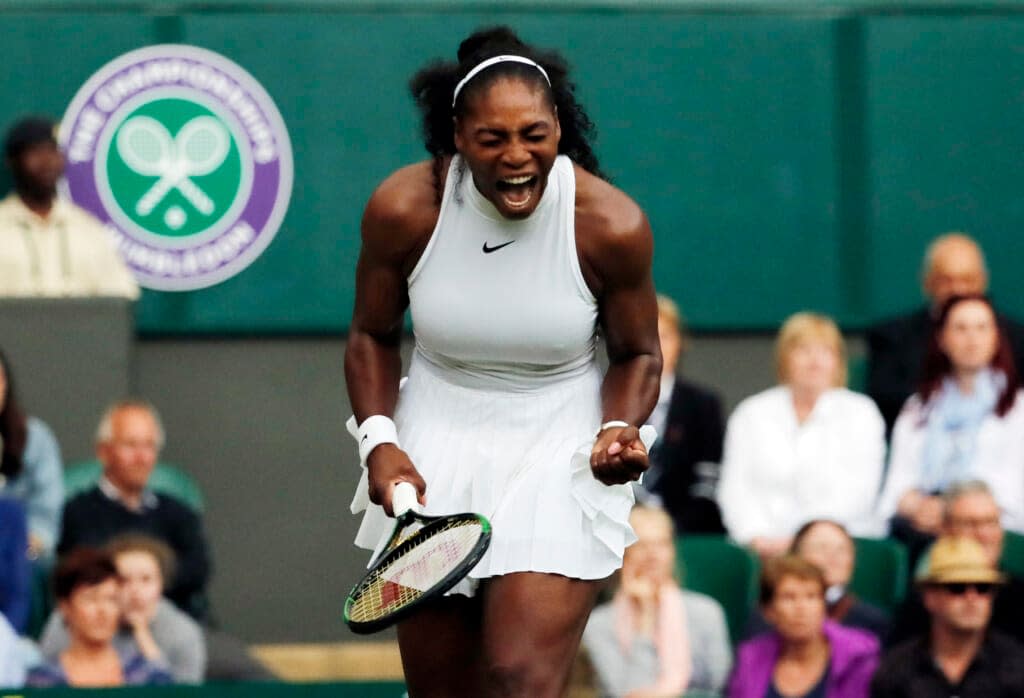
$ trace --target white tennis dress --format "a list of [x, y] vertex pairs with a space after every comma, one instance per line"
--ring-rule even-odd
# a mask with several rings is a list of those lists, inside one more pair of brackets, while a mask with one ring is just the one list
[[[551, 572], [582, 579], [604, 578], [620, 566], [624, 548], [635, 539], [627, 518], [634, 498], [629, 485], [605, 486], [594, 479], [589, 467], [590, 452], [601, 421], [600, 386], [602, 377], [595, 361], [597, 302], [582, 276], [575, 241], [575, 176], [572, 160], [559, 155], [550, 174], [545, 192], [535, 211], [524, 220], [506, 220], [475, 187], [468, 169], [461, 174], [459, 157], [454, 158], [447, 179], [437, 226], [408, 283], [416, 345], [407, 379], [401, 389], [395, 417], [400, 443], [427, 482], [425, 513], [434, 515], [470, 511], [487, 515], [493, 527], [491, 548], [469, 575], [474, 580], [517, 571]], [[368, 502], [365, 472], [353, 503], [353, 512], [367, 509], [355, 543], [374, 550], [390, 535], [394, 524], [379, 507]], [[455, 591], [471, 595], [474, 584], [463, 584]]]

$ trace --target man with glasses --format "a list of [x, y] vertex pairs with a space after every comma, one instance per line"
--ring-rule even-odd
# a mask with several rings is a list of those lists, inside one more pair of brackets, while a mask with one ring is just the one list
[[[944, 510], [941, 536], [969, 537], [980, 544], [990, 565], [998, 570], [1003, 552], [1005, 532], [1001, 522], [999, 507], [989, 487], [982, 481], [967, 481], [951, 486], [944, 495]], [[1024, 579], [1004, 573], [1004, 583], [994, 601], [991, 625], [1024, 643]], [[921, 634], [928, 628], [929, 616], [919, 593], [911, 593], [897, 614], [893, 630], [887, 644], [893, 644]], [[922, 570], [927, 563], [922, 561]]]
[[916, 581], [930, 619], [930, 630], [896, 647], [885, 656], [872, 682], [871, 698], [1007, 698], [1024, 696], [1024, 646], [1009, 636], [989, 627], [996, 589], [1004, 580], [1004, 575], [996, 570], [983, 546], [971, 537], [942, 537], [933, 546], [926, 567]]

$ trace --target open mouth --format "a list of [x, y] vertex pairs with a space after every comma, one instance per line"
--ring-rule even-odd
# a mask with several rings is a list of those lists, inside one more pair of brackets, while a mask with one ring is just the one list
[[511, 209], [520, 209], [528, 205], [532, 199], [539, 179], [536, 175], [523, 175], [521, 176], [503, 178], [497, 181], [496, 188], [504, 203]]

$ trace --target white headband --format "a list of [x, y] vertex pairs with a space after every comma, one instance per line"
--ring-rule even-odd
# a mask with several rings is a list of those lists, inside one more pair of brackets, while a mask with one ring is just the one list
[[536, 62], [526, 57], [515, 55], [499, 55], [485, 60], [480, 63], [470, 70], [462, 80], [456, 85], [453, 95], [453, 108], [460, 92], [468, 82], [478, 74], [489, 67], [498, 63], [505, 62], [514, 62], [529, 65], [535, 67], [543, 75], [550, 88], [551, 84], [550, 79], [546, 71]]

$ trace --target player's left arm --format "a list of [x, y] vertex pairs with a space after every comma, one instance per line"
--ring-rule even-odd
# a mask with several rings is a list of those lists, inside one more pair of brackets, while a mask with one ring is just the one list
[[602, 385], [602, 422], [624, 421], [629, 427], [610, 427], [599, 432], [592, 454], [591, 463], [595, 476], [606, 484], [617, 484], [637, 479], [648, 466], [647, 452], [639, 438], [638, 427], [644, 423], [657, 402], [662, 362], [657, 327], [657, 307], [651, 269], [653, 250], [653, 238], [647, 218], [637, 204], [616, 189], [609, 187], [611, 195], [604, 197], [603, 213], [596, 219], [587, 258], [593, 276], [598, 283], [599, 320], [605, 339], [610, 365]]

